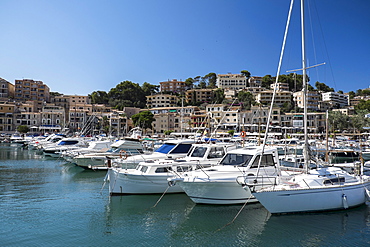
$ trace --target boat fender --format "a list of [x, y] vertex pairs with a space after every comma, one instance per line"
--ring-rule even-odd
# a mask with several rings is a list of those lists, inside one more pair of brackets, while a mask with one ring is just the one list
[[344, 209], [347, 209], [349, 207], [348, 204], [347, 198], [345, 194], [343, 194], [342, 197], [343, 205]]

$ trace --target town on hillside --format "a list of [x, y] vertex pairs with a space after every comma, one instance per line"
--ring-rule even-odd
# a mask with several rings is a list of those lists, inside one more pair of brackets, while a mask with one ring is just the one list
[[[156, 89], [144, 96], [145, 106], [139, 108], [137, 104], [122, 104], [118, 107], [97, 100], [92, 97], [96, 92], [86, 96], [80, 95], [66, 95], [50, 92], [50, 88], [42, 82], [29, 79], [15, 80], [14, 84], [0, 77], [0, 135], [8, 135], [17, 131], [26, 133], [37, 134], [60, 132], [78, 133], [82, 135], [94, 135], [103, 133], [116, 136], [123, 136], [136, 126], [142, 127], [147, 135], [164, 135], [170, 133], [202, 132], [233, 133], [245, 132], [251, 135], [265, 132], [274, 91], [275, 95], [271, 118], [269, 124], [271, 132], [277, 136], [298, 135], [302, 133], [303, 125], [303, 94], [301, 82], [294, 76], [284, 82], [275, 83], [270, 76], [270, 83], [266, 83], [266, 77], [251, 76], [243, 70], [241, 74], [214, 74], [212, 83], [196, 86], [188, 80], [184, 81], [174, 79], [161, 82], [159, 86], [148, 85]], [[328, 132], [353, 133], [366, 132], [368, 107], [365, 103], [370, 98], [367, 94], [368, 90], [360, 90], [356, 93], [335, 92], [324, 84], [316, 82], [317, 90], [309, 86], [307, 101], [308, 117], [307, 121], [309, 134], [322, 137], [328, 127]], [[152, 117], [149, 121], [144, 118], [134, 117], [143, 112], [150, 112]], [[125, 101], [125, 96], [118, 94], [117, 98]], [[330, 119], [327, 122], [327, 112]]]

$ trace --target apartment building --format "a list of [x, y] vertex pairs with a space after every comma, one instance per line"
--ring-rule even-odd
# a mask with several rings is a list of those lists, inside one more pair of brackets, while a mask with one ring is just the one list
[[272, 83], [270, 86], [270, 87], [273, 91], [274, 90], [276, 86], [276, 90], [279, 91], [289, 91], [289, 84], [287, 83], [277, 82], [279, 83]]
[[[277, 91], [275, 96], [275, 100], [274, 101], [275, 105], [280, 106], [280, 107], [284, 105], [284, 103], [288, 103], [291, 102], [291, 92], [289, 91]], [[273, 95], [273, 91], [271, 90], [267, 90], [258, 93], [255, 98], [256, 102], [266, 105], [270, 105], [271, 104]]]
[[[320, 110], [319, 109], [320, 96], [319, 92], [315, 91], [309, 91], [308, 90], [306, 100], [307, 98], [307, 109], [314, 111]], [[293, 99], [296, 103], [299, 108], [303, 108], [304, 106], [303, 95], [304, 97], [303, 91], [300, 91], [293, 93]]]
[[214, 101], [215, 95], [215, 91], [218, 89], [190, 89], [192, 90], [187, 90], [185, 93], [185, 99], [186, 103], [193, 103], [200, 102], [207, 103], [211, 103]]
[[0, 100], [3, 101], [8, 101], [8, 99], [10, 99], [14, 98], [14, 96], [15, 88], [13, 84], [2, 78], [0, 78]]
[[146, 107], [147, 105], [147, 108], [169, 107], [173, 107], [177, 106], [178, 98], [176, 95], [166, 94], [155, 94], [157, 95], [152, 95], [146, 96], [147, 100]]
[[167, 130], [171, 130], [175, 132], [183, 132], [191, 130], [192, 119], [191, 117], [195, 112], [199, 111], [199, 108], [195, 106], [189, 106], [185, 107], [161, 107], [148, 109], [154, 114], [155, 121], [152, 123], [153, 131], [156, 133], [162, 133]]
[[31, 79], [24, 79], [20, 80], [15, 80], [15, 92], [14, 99], [17, 101], [22, 102], [32, 100], [32, 101], [49, 102], [50, 96], [50, 90], [48, 86], [46, 85], [41, 81], [35, 81]]
[[262, 77], [253, 76], [248, 79], [248, 84], [250, 84], [246, 86], [251, 87], [262, 87]]
[[348, 95], [338, 93], [334, 92], [324, 92], [326, 93], [322, 93], [322, 100], [325, 102], [329, 102], [332, 106], [334, 108], [341, 108], [345, 106], [348, 106]]
[[244, 75], [240, 74], [233, 74], [229, 73], [227, 74], [219, 74], [217, 75], [216, 84], [218, 88], [225, 89], [230, 89], [238, 91], [242, 89], [245, 89], [248, 85], [248, 80]]
[[0, 102], [0, 131], [13, 131], [14, 129], [14, 113], [16, 108], [16, 104], [13, 102]]
[[172, 79], [174, 80], [170, 80], [158, 83], [160, 84], [160, 91], [163, 92], [172, 92], [181, 94], [185, 92], [186, 90], [186, 86], [185, 82], [181, 81], [176, 80], [178, 79]]

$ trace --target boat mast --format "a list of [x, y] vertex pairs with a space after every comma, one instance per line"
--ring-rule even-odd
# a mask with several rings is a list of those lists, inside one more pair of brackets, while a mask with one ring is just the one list
[[304, 163], [306, 171], [307, 172], [308, 172], [309, 162], [310, 159], [308, 149], [308, 133], [307, 104], [307, 90], [306, 71], [307, 67], [306, 66], [306, 60], [305, 39], [305, 33], [304, 12], [304, 0], [301, 0], [301, 29], [302, 49], [302, 59], [303, 79], [303, 93], [304, 113], [304, 157], [305, 163]]

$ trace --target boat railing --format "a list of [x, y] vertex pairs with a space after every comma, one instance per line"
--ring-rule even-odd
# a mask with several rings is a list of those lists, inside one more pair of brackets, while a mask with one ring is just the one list
[[241, 185], [249, 187], [252, 192], [255, 192], [256, 186], [261, 187], [270, 186], [274, 186], [278, 184], [278, 177], [276, 176], [265, 176], [257, 175], [259, 176], [253, 175], [245, 175], [243, 176], [239, 176], [236, 178], [236, 182]]

